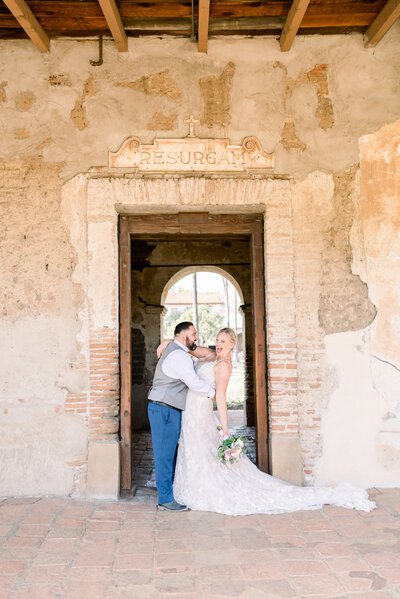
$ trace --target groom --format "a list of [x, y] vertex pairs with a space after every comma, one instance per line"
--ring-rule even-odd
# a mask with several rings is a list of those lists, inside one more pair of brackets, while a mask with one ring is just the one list
[[148, 415], [150, 423], [154, 456], [156, 483], [158, 494], [158, 509], [172, 511], [186, 511], [187, 507], [176, 502], [173, 495], [173, 481], [176, 461], [177, 449], [181, 425], [181, 412], [185, 409], [187, 389], [206, 394], [211, 400], [215, 394], [215, 389], [196, 374], [189, 351], [196, 349], [197, 331], [191, 322], [186, 321], [178, 324], [175, 328], [174, 339], [167, 347], [163, 353], [156, 367], [153, 383], [149, 393]]

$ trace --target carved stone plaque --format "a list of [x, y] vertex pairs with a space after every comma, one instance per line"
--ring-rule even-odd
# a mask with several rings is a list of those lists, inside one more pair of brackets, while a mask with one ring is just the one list
[[267, 154], [263, 151], [259, 142], [256, 137], [246, 137], [241, 146], [229, 145], [229, 139], [206, 139], [190, 136], [180, 139], [155, 139], [153, 145], [142, 145], [139, 138], [133, 137], [126, 140], [118, 151], [109, 153], [109, 168], [135, 168], [139, 172], [157, 171], [168, 172], [184, 171], [193, 172], [234, 172], [271, 171], [274, 167], [274, 154]]

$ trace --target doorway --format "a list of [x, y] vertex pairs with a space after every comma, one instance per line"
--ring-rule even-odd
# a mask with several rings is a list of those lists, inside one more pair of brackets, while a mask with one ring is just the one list
[[[121, 395], [121, 491], [129, 491], [132, 486], [132, 451], [135, 428], [140, 428], [146, 421], [147, 390], [150, 385], [155, 363], [155, 349], [161, 338], [160, 322], [164, 308], [161, 297], [166, 282], [181, 268], [212, 266], [226, 270], [237, 280], [241, 280], [245, 287], [247, 278], [248, 294], [243, 305], [244, 314], [249, 333], [249, 374], [254, 401], [257, 464], [262, 471], [269, 471], [266, 378], [265, 304], [263, 250], [263, 216], [251, 214], [235, 214], [181, 213], [179, 214], [121, 216], [119, 224], [120, 266], [120, 339]], [[151, 264], [150, 256], [158, 255], [158, 262]]]
[[[245, 304], [251, 302], [251, 294], [249, 270], [249, 253], [248, 242], [228, 241], [223, 242], [216, 240], [201, 246], [192, 257], [187, 250], [184, 254], [185, 261], [192, 261], [194, 265], [181, 268], [166, 284], [161, 296], [161, 304], [164, 308], [161, 317], [161, 340], [173, 338], [175, 326], [181, 321], [192, 321], [198, 333], [198, 345], [214, 349], [218, 331], [225, 327], [231, 328], [235, 332], [236, 342], [232, 354], [232, 371], [227, 390], [228, 423], [231, 430], [248, 424], [254, 427], [254, 401], [252, 368], [248, 368], [251, 361], [247, 358], [246, 345], [251, 345], [251, 331], [246, 331], [244, 313]], [[209, 265], [203, 266], [197, 263], [206, 261], [210, 262], [217, 261], [225, 267]], [[244, 291], [231, 273], [233, 272], [240, 277]], [[187, 247], [186, 242], [178, 242], [182, 249]]]

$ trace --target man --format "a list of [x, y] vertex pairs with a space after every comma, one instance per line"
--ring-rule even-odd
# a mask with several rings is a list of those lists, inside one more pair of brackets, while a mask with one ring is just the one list
[[196, 350], [197, 333], [195, 328], [191, 322], [186, 321], [178, 324], [175, 328], [174, 339], [167, 347], [163, 353], [156, 367], [152, 388], [149, 393], [148, 415], [150, 423], [154, 456], [156, 483], [158, 494], [158, 509], [172, 511], [185, 511], [187, 507], [176, 502], [173, 495], [173, 480], [174, 476], [178, 443], [181, 425], [181, 412], [185, 409], [186, 397], [188, 389], [205, 394], [211, 400], [215, 394], [215, 389], [195, 373], [192, 359], [188, 351]]

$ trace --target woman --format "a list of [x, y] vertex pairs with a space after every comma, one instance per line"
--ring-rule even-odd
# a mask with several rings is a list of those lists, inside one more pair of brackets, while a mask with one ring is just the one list
[[[213, 403], [199, 393], [188, 391], [186, 406], [182, 416], [182, 424], [173, 490], [175, 499], [193, 510], [212, 511], [230, 515], [244, 515], [258, 513], [278, 513], [321, 508], [325, 504], [329, 504], [369, 511], [376, 505], [368, 499], [367, 491], [343, 483], [336, 488], [324, 487], [300, 487], [292, 485], [262, 472], [245, 456], [232, 464], [223, 464], [217, 460], [217, 449], [221, 441], [221, 437], [217, 429], [218, 422], [213, 412]], [[219, 420], [222, 427], [222, 435], [229, 435], [226, 400], [226, 391], [232, 369], [231, 354], [236, 342], [236, 335], [232, 329], [224, 328], [218, 333], [215, 352], [208, 348], [198, 347], [191, 353], [199, 359], [196, 368], [197, 374], [211, 384], [216, 383], [216, 398]], [[163, 345], [158, 348], [162, 351]]]

